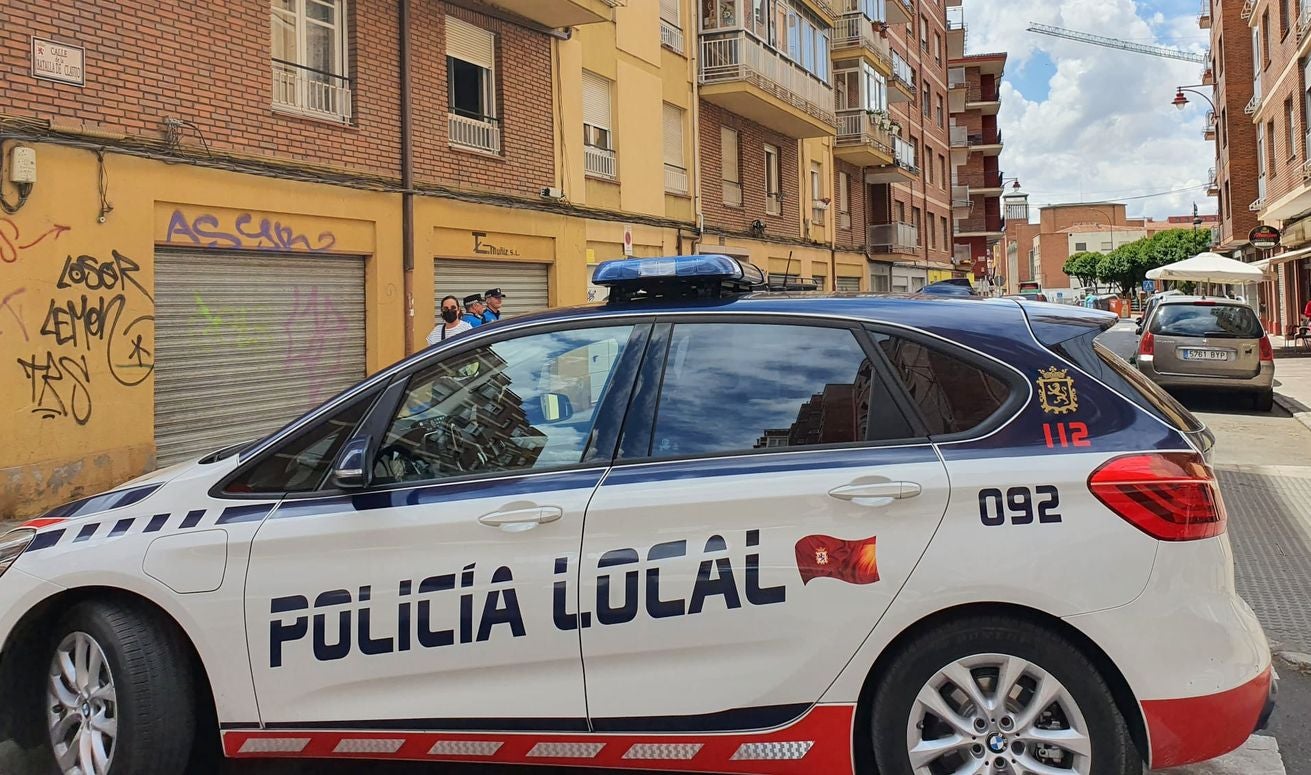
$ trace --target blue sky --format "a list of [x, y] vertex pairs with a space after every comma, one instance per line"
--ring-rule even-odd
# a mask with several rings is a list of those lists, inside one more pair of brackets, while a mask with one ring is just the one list
[[1198, 0], [965, 0], [968, 52], [1005, 51], [1009, 54], [999, 119], [1007, 143], [1000, 162], [1007, 177], [1018, 177], [1032, 204], [1105, 200], [1126, 200], [1131, 215], [1163, 216], [1190, 212], [1195, 201], [1201, 212], [1214, 212], [1216, 201], [1203, 190], [1208, 168], [1213, 164], [1212, 145], [1201, 137], [1207, 104], [1198, 97], [1183, 113], [1170, 106], [1175, 86], [1194, 84], [1200, 79], [1201, 66], [1044, 36], [1025, 31], [1032, 21], [1114, 38], [1205, 52], [1209, 34], [1197, 27]]

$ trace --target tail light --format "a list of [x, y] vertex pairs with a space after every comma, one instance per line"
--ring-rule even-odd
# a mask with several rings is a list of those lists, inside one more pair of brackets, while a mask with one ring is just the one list
[[1141, 337], [1139, 345], [1139, 355], [1154, 355], [1154, 335], [1150, 332], [1145, 332]]
[[1161, 541], [1185, 541], [1209, 538], [1222, 534], [1226, 528], [1227, 514], [1213, 473], [1199, 454], [1179, 452], [1129, 455], [1108, 461], [1091, 475], [1088, 485], [1092, 494], [1112, 511], [1145, 533]]
[[1273, 362], [1274, 358], [1273, 349], [1268, 334], [1262, 336], [1259, 343], [1259, 351], [1260, 361], [1265, 362]]

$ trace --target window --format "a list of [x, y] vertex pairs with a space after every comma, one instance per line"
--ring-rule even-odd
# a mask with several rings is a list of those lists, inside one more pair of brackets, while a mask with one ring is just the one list
[[411, 378], [404, 397], [380, 445], [374, 468], [375, 483], [419, 481], [505, 471], [555, 468], [582, 463], [598, 408], [604, 399], [611, 372], [627, 346], [633, 329], [630, 325], [529, 335], [485, 346], [446, 359]]
[[1270, 63], [1269, 26], [1270, 28], [1269, 11], [1267, 8], [1262, 15], [1261, 23], [1258, 29], [1260, 33], [1261, 43], [1259, 54], [1259, 60], [1260, 64], [1258, 69], [1268, 68]]
[[948, 187], [948, 180], [946, 157], [939, 153], [938, 159], [939, 163], [940, 183], [945, 191]]
[[1220, 305], [1198, 306], [1191, 304], [1162, 304], [1152, 319], [1151, 331], [1155, 334], [1173, 337], [1201, 337], [1225, 339], [1258, 339], [1264, 334], [1263, 329], [1253, 310], [1245, 305]]
[[685, 111], [679, 107], [665, 103], [663, 107], [663, 140], [665, 179], [665, 190], [670, 193], [681, 195], [687, 194], [689, 190], [688, 176], [684, 158], [684, 135]]
[[906, 338], [876, 335], [876, 342], [891, 362], [897, 375], [925, 421], [931, 436], [966, 432], [985, 422], [1003, 407], [1010, 395], [1010, 386], [992, 374], [943, 351]]
[[612, 85], [608, 79], [584, 70], [582, 74], [583, 94], [583, 126], [585, 150], [585, 171], [588, 175], [612, 179], [616, 177], [616, 161], [613, 144], [611, 101]]
[[936, 100], [935, 117], [938, 128], [944, 128], [945, 124], [944, 97], [940, 94], [936, 94]]
[[1113, 241], [1102, 241], [1101, 244], [1101, 251], [1109, 251], [1114, 249], [1114, 245]]
[[911, 211], [911, 223], [916, 235], [917, 244], [922, 245], [925, 243], [925, 236], [921, 230], [921, 212], [920, 208], [912, 206]]
[[1087, 251], [1087, 242], [1077, 242], [1073, 245], [1076, 252], [1083, 252]]
[[933, 155], [931, 147], [926, 141], [924, 147], [925, 171], [928, 184], [933, 185], [934, 183], [935, 171], [933, 163]]
[[1266, 153], [1268, 169], [1268, 177], [1273, 178], [1277, 175], [1277, 166], [1276, 162], [1277, 156], [1275, 138], [1275, 126], [1273, 121], [1268, 121], [1266, 127], [1267, 144], [1266, 146], [1268, 153]]
[[1222, 106], [1220, 116], [1220, 135], [1222, 147], [1227, 147], [1227, 108], [1223, 107]]
[[927, 82], [922, 85], [922, 115], [926, 117], [930, 117], [932, 112], [931, 95], [931, 89]]
[[1265, 133], [1259, 130], [1256, 132], [1257, 146], [1257, 165], [1258, 175], [1257, 180], [1258, 200], [1264, 200], [1266, 188], [1266, 160]]
[[781, 186], [779, 149], [775, 146], [766, 144], [764, 148], [765, 178], [765, 205], [767, 214], [774, 215], [781, 215]]
[[742, 206], [742, 192], [740, 174], [739, 135], [737, 131], [727, 128], [721, 128], [721, 175], [724, 204], [736, 207]]
[[850, 178], [847, 172], [838, 172], [837, 196], [839, 216], [839, 227], [848, 230], [852, 228], [850, 205]]
[[928, 22], [925, 16], [921, 15], [919, 21], [919, 28], [921, 48], [924, 52], [928, 50]]
[[271, 0], [273, 90], [275, 106], [308, 112], [344, 121], [351, 117], [351, 90], [347, 72], [347, 42], [344, 0]]
[[341, 450], [378, 395], [376, 391], [354, 400], [327, 418], [319, 421], [260, 456], [255, 464], [230, 482], [224, 489], [229, 493], [260, 493], [311, 492], [328, 487], [327, 478], [333, 463]]
[[927, 218], [926, 229], [929, 239], [929, 247], [935, 251], [937, 248], [937, 230], [935, 226], [937, 222], [937, 217], [934, 213], [929, 213]]
[[936, 63], [942, 64], [942, 39], [941, 34], [935, 31], [934, 34], [934, 42], [933, 51]]
[[661, 44], [680, 54], [684, 52], [685, 40], [681, 22], [681, 0], [660, 0], [660, 26]]
[[1279, 17], [1281, 38], [1288, 34], [1290, 27], [1289, 8], [1290, 0], [1279, 0], [1280, 5], [1279, 10]]
[[1225, 208], [1225, 218], [1232, 218], [1232, 204], [1230, 190], [1230, 184], [1227, 179], [1224, 183], [1224, 196], [1223, 196]]
[[905, 210], [905, 204], [901, 201], [896, 201], [895, 206], [896, 222], [901, 223], [906, 223]]
[[489, 152], [498, 152], [500, 148], [500, 131], [497, 118], [495, 91], [495, 37], [493, 33], [454, 17], [446, 16], [447, 67], [449, 114], [449, 140], [451, 144]]
[[1287, 157], [1290, 161], [1296, 158], [1297, 152], [1297, 128], [1293, 101], [1291, 97], [1284, 101], [1285, 142], [1287, 151]]
[[1225, 61], [1224, 54], [1224, 41], [1222, 36], [1217, 36], [1217, 49], [1216, 62], [1217, 74], [1223, 77], [1224, 71], [1224, 65]]
[[[673, 328], [655, 423], [651, 453], [662, 457], [699, 456], [910, 437], [910, 428], [887, 397], [854, 334], [848, 329], [768, 324], [679, 324]], [[870, 400], [877, 390], [879, 400]]]
[[825, 212], [827, 205], [822, 201], [824, 197], [822, 181], [822, 165], [818, 162], [812, 161], [810, 165], [810, 174], [812, 209], [812, 225], [823, 225], [825, 221]]
[[948, 218], [944, 216], [941, 221], [944, 248], [945, 250], [947, 246], [952, 244], [950, 227]]

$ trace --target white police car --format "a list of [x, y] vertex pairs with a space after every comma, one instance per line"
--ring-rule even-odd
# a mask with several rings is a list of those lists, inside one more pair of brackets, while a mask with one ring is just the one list
[[612, 292], [609, 303], [498, 323], [443, 343], [378, 374], [273, 435], [54, 510], [0, 540], [0, 731], [68, 773], [181, 773], [210, 745], [231, 757], [346, 757], [758, 773], [1070, 773], [1120, 775], [1206, 759], [1232, 750], [1266, 719], [1273, 695], [1269, 649], [1255, 617], [1235, 592], [1223, 504], [1205, 457], [1211, 437], [1188, 413], [1092, 340], [1115, 319], [1097, 311], [1002, 300], [752, 293], [760, 271], [720, 255], [610, 261], [593, 278]]

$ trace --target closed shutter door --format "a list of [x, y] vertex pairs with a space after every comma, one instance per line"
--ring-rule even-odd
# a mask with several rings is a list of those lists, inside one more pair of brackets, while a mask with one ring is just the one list
[[848, 277], [838, 276], [836, 279], [836, 290], [842, 292], [860, 292], [860, 277]]
[[611, 128], [611, 97], [610, 82], [606, 79], [587, 71], [583, 71], [583, 119], [585, 124], [608, 130]]
[[680, 168], [684, 168], [683, 157], [683, 123], [684, 111], [676, 106], [664, 104], [663, 112], [664, 163]]
[[364, 259], [358, 257], [262, 255], [217, 252], [181, 253], [160, 251], [156, 259], [155, 437], [157, 462], [163, 466], [270, 433], [365, 377]]
[[489, 70], [493, 70], [495, 55], [495, 35], [491, 32], [454, 17], [446, 16], [446, 33], [447, 55]]
[[452, 295], [462, 300], [467, 295], [482, 294], [490, 289], [499, 287], [506, 296], [502, 309], [503, 318], [544, 310], [548, 305], [548, 265], [522, 262], [502, 262], [436, 259], [434, 267], [434, 310], [439, 310], [441, 297]]

